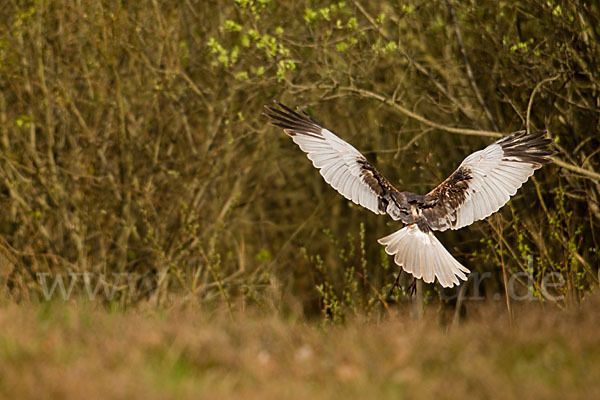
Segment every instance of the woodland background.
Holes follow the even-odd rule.
[[[259,342],[262,335],[251,315],[276,314],[282,321],[265,324],[284,333],[289,321],[347,326],[346,343],[366,343],[362,323],[398,324],[391,319],[410,320],[412,298],[400,289],[389,295],[398,269],[375,240],[397,229],[397,225],[352,204],[329,188],[299,149],[279,129],[268,126],[261,112],[273,99],[306,109],[314,118],[360,150],[399,189],[424,194],[451,173],[466,155],[515,130],[547,130],[556,141],[554,163],[543,167],[498,214],[468,228],[438,235],[446,247],[471,271],[491,274],[476,288],[469,282],[461,293],[462,305],[433,285],[423,286],[418,301],[427,303],[439,352],[449,351],[437,325],[447,326],[461,315],[481,315],[483,323],[461,334],[475,339],[496,315],[507,326],[504,270],[509,277],[522,272],[517,289],[532,300],[511,303],[527,315],[550,315],[560,328],[554,341],[540,338],[540,343],[561,343],[565,353],[548,355],[538,347],[531,354],[545,383],[548,365],[572,365],[573,378],[557,381],[584,397],[592,390],[577,373],[593,361],[576,356],[585,349],[591,358],[598,336],[585,329],[573,337],[566,314],[595,309],[585,304],[598,286],[600,203],[600,6],[594,1],[444,1],[402,0],[364,1],[186,0],[174,1],[6,0],[0,6],[0,266],[1,321],[16,320],[17,331],[0,335],[0,358],[11,365],[55,365],[47,361],[72,355],[45,353],[43,336],[53,332],[52,341],[65,344],[82,329],[75,321],[100,324],[147,325],[169,337],[169,327],[127,319],[126,314],[189,307],[220,318],[214,326],[240,334],[237,317],[249,327]],[[221,382],[225,394],[247,381],[220,379],[230,360],[199,361],[205,347],[184,342],[183,349],[197,349],[199,358],[181,360],[183,352],[160,348],[156,375],[176,374],[163,396],[197,393],[197,376],[208,371],[202,382]],[[96,309],[84,318],[73,304],[86,297],[84,287],[75,284],[71,301],[62,306],[47,304],[39,277],[87,275],[102,288],[93,303],[101,310],[123,310],[125,316],[106,316]],[[425,395],[405,382],[436,378],[426,362],[398,378],[402,385],[369,385],[369,358],[362,361],[367,380],[353,393]],[[542,279],[553,271],[561,275],[565,284],[552,290],[563,300],[548,303],[541,290]],[[17,384],[20,371],[10,367],[4,393],[37,396]],[[348,369],[333,377],[341,386],[362,370]],[[81,352],[109,363],[126,349],[104,354]],[[491,383],[489,389],[516,382],[521,371]],[[183,332],[207,320],[185,314]],[[487,372],[504,369],[504,361],[484,356],[481,362],[492,360]],[[67,384],[47,393],[77,397]],[[54,312],[69,323],[43,324]],[[50,383],[55,370],[48,366],[39,379]],[[276,388],[271,395],[310,393],[306,392]],[[140,291],[112,278],[126,275]],[[404,328],[414,340],[425,328]],[[527,336],[506,332],[506,344]],[[36,327],[21,340],[14,333]],[[250,379],[251,383],[274,377],[269,374]],[[144,395],[124,384],[124,393]],[[456,393],[474,393],[468,383]],[[103,285],[115,292],[103,299]],[[587,313],[581,325],[594,327]],[[520,394],[518,384],[507,396]],[[120,335],[109,327],[105,335]],[[290,383],[300,376],[290,371]]]

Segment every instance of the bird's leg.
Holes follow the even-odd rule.
[[[389,295],[391,297],[395,288],[400,288],[399,280],[400,278],[401,272],[400,270],[396,277],[393,285],[390,290]]]
[[[413,278],[413,282],[408,286],[408,291],[410,294],[412,296],[416,294],[417,288],[416,289],[417,278]]]
[[[413,277],[413,280],[411,284],[407,287],[407,291],[411,297],[415,295],[417,291],[417,278]],[[389,292],[389,296],[391,297],[393,293],[394,289],[399,288],[400,290],[400,284],[399,280],[401,275],[401,270],[396,277],[394,283]]]

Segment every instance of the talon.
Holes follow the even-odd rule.
[[[390,288],[389,296],[391,297],[395,288],[400,288],[399,280],[401,273],[402,272],[399,272],[395,279],[394,283],[391,289]]]
[[[413,282],[409,285],[408,290],[411,296],[415,295],[417,290],[416,286],[417,280],[417,278],[413,278]]]

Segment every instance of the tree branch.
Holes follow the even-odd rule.
[[[448,132],[464,135],[479,136],[485,136],[498,138],[504,136],[502,133],[492,131],[450,127],[429,120],[411,111],[397,103],[392,99],[381,94],[364,89],[352,87],[340,87],[339,90],[353,93],[368,98],[376,99],[400,112],[408,117],[416,120],[428,126]]]
[[[476,121],[476,119],[467,108],[454,97],[441,83],[436,80],[424,66],[409,55],[400,45],[398,40],[398,49],[402,54],[416,69],[419,72],[429,79],[442,94],[449,100],[468,118],[473,121]],[[393,41],[391,37],[382,29],[381,25],[377,24],[375,20],[364,8],[358,1],[353,0],[353,3],[360,12],[362,13],[372,26],[386,41]]]
[[[369,98],[377,100],[391,107],[402,114],[408,117],[431,127],[444,131],[463,135],[476,136],[482,136],[498,138],[506,135],[495,131],[479,130],[463,128],[457,128],[444,125],[431,121],[422,116],[411,111],[397,103],[392,99],[381,94],[369,90],[352,87],[339,87],[338,90],[349,92],[365,98]],[[556,157],[550,157],[558,166],[579,174],[596,181],[600,181],[600,174],[573,164],[570,164]]]
[[[554,81],[560,77],[560,74],[557,75],[543,80],[538,83],[534,88],[531,94],[528,104],[526,116],[526,129],[528,134],[530,131],[530,118],[532,106],[535,95],[537,92],[541,87],[543,85],[548,82]]]
[[[465,47],[463,41],[457,18],[452,4],[449,0],[447,3],[453,22],[456,35],[460,50],[462,54],[464,61],[466,73],[474,93],[487,118],[491,125],[495,130],[499,130],[493,118],[491,113],[486,105],[480,92],[474,77],[467,55]]]

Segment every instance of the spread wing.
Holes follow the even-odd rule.
[[[264,115],[271,119],[271,124],[282,128],[305,153],[319,171],[327,183],[348,199],[378,214],[385,214],[387,207],[386,195],[391,191],[395,191],[391,184],[370,164],[362,154],[351,145],[320,125],[306,113],[302,111],[296,112],[280,103],[276,103],[272,106],[265,106]]]
[[[528,134],[524,131],[518,131],[495,142],[484,149],[473,153],[465,159],[454,173],[427,195],[433,197],[430,207],[423,208],[422,212],[432,229],[443,231],[447,229],[459,229],[476,221],[484,219],[504,206],[508,201],[536,170],[551,160],[545,157],[556,153],[547,147],[553,140],[545,137],[545,131]]]

